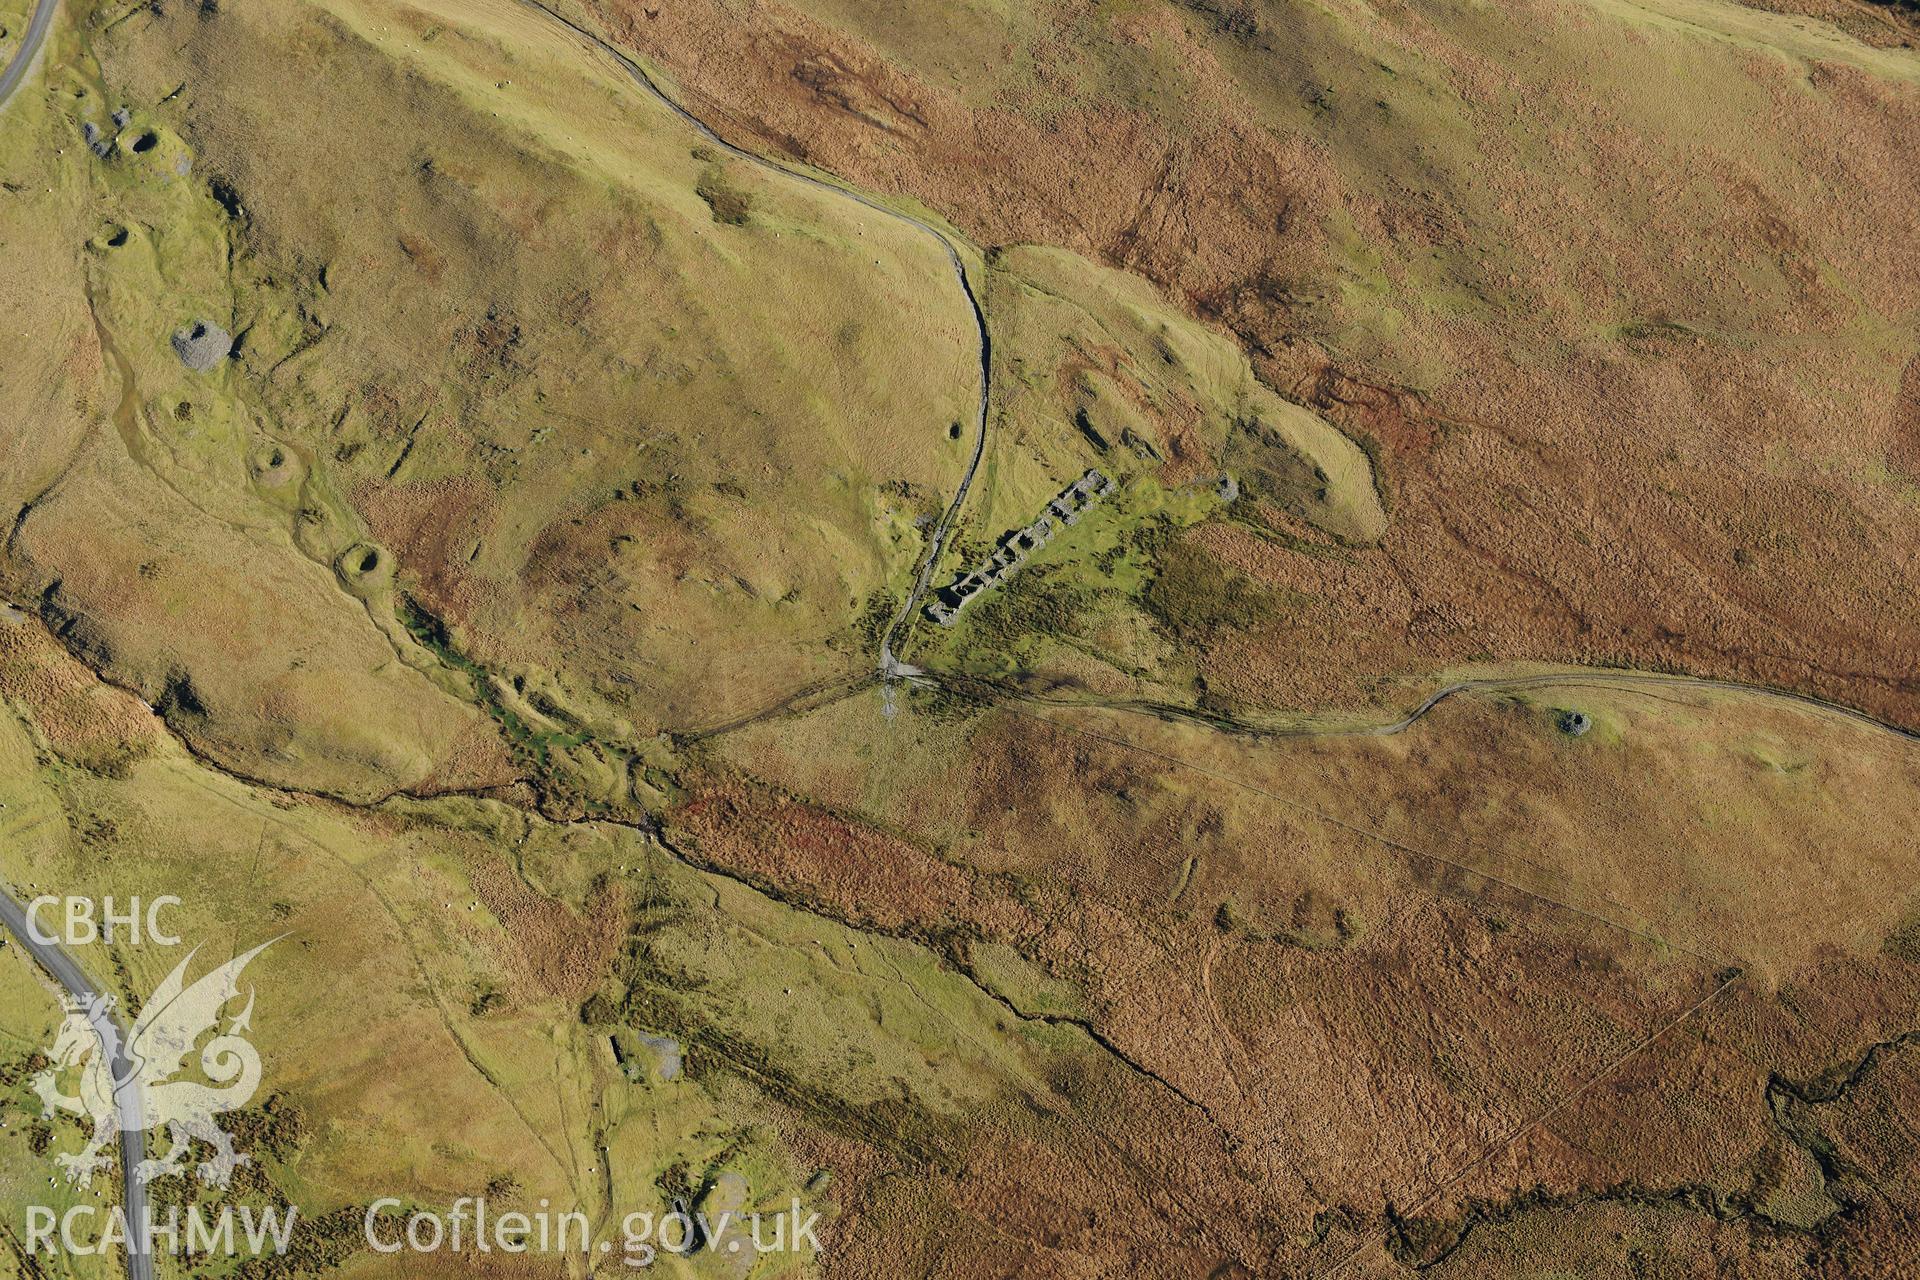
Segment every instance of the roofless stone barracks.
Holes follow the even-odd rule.
[[[1074,524],[1086,510],[1114,489],[1114,481],[1094,468],[1089,470],[1048,504],[1048,513],[1024,528],[1007,534],[987,561],[938,591],[925,612],[942,625],[953,625],[961,608],[974,597],[1004,581],[1053,536],[1055,517],[1064,525]]]

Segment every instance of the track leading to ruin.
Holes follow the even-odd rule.
[[[987,433],[992,342],[984,310],[976,294],[957,241],[939,226],[802,168],[750,150],[728,140],[665,91],[639,62],[594,32],[575,23],[538,0],[520,1],[566,29],[577,39],[613,59],[638,87],[714,146],[739,159],[856,204],[915,229],[935,241],[946,256],[976,326],[979,348],[979,379],[974,447],[969,462],[952,498],[934,527],[906,598],[881,635],[877,672],[886,682],[914,672],[899,662],[894,649],[929,587],[935,568],[982,461]]]
[[[1177,704],[1138,699],[1051,697],[1007,681],[929,670],[921,679],[985,701],[1009,700],[1064,710],[1096,710],[1146,716],[1172,723],[1185,723],[1252,740],[1316,739],[1395,736],[1411,730],[1442,703],[1461,695],[1586,686],[1633,690],[1717,691],[1788,705],[1842,719],[1908,743],[1920,743],[1920,732],[1852,707],[1808,694],[1766,685],[1672,673],[1646,672],[1620,669],[1573,667],[1527,675],[1481,677],[1453,682],[1437,688],[1416,707],[1395,720],[1380,723],[1279,725],[1254,723]]]

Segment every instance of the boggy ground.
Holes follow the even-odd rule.
[[[1920,532],[1914,435],[1915,243],[1900,232],[1920,187],[1910,139],[1920,108],[1908,28],[1859,6],[1815,7],[1842,25],[1697,0],[1633,7],[1544,0],[1489,9],[1449,2],[1351,11],[1277,3],[950,5],[902,16],[895,6],[780,0],[752,7],[598,0],[577,7],[629,48],[653,58],[701,110],[742,138],[940,209],[986,245],[1055,244],[1146,275],[1242,341],[1267,383],[1375,444],[1393,521],[1379,547],[1330,558],[1243,540],[1216,549],[1258,578],[1302,597],[1288,617],[1206,654],[1201,665],[1220,696],[1248,705],[1315,707],[1365,700],[1365,677],[1479,656],[1666,667],[1805,689],[1909,722],[1919,719],[1911,558],[1890,553]]]

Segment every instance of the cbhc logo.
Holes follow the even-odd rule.
[[[160,915],[163,908],[181,906],[181,899],[171,895],[163,895],[143,904],[142,897],[134,896],[124,911],[116,910],[116,900],[110,896],[103,898],[97,911],[95,902],[90,898],[43,895],[28,903],[26,915],[29,935],[38,944],[48,946],[62,944],[77,946],[114,942],[117,928],[125,926],[128,941],[136,945],[144,941],[163,946],[179,945],[181,938],[161,927]],[[57,918],[64,927],[64,933],[48,934],[41,931],[40,914],[44,907],[61,907]]]

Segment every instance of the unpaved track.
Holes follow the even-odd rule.
[[[667,93],[637,61],[595,33],[571,21],[538,0],[520,1],[569,30],[576,38],[612,58],[641,89],[714,146],[739,159],[863,207],[908,226],[933,239],[945,254],[978,330],[979,372],[974,446],[968,465],[953,497],[933,529],[905,601],[882,634],[878,664],[880,676],[890,679],[899,673],[894,646],[924,596],[953,525],[968,494],[984,454],[987,433],[991,359],[989,327],[957,243],[949,233],[934,224],[821,176],[731,143]]]
[[[1090,697],[1052,697],[1007,682],[929,670],[916,678],[921,683],[943,686],[983,700],[1006,698],[1059,710],[1097,710],[1148,716],[1165,721],[1191,724],[1254,740],[1395,736],[1413,728],[1443,702],[1460,694],[1493,694],[1530,689],[1593,687],[1641,691],[1716,691],[1778,703],[1845,719],[1860,726],[1911,743],[1920,742],[1920,732],[1878,718],[1860,710],[1811,695],[1768,686],[1694,676],[1600,668],[1569,668],[1530,675],[1478,678],[1450,683],[1437,689],[1412,710],[1397,719],[1383,723],[1274,725],[1251,723],[1173,703]]]
[[[1752,697],[1795,704],[1803,708],[1843,717],[1862,725],[1911,741],[1920,741],[1920,733],[1880,719],[1859,710],[1810,695],[1770,687],[1700,677],[1608,670],[1540,674],[1535,676],[1479,679],[1457,682],[1438,689],[1402,720],[1350,732],[1387,737],[1407,730],[1449,697],[1463,693],[1490,692],[1585,684],[1634,689],[1662,688],[1684,690],[1716,690]]]
[[[637,61],[590,30],[576,24],[538,0],[520,0],[617,62],[638,86],[711,144],[742,160],[857,204],[912,227],[936,241],[948,258],[978,330],[980,371],[974,449],[954,496],[934,528],[907,597],[882,634],[877,674],[890,685],[897,679],[939,684],[937,673],[922,673],[900,663],[894,647],[925,595],[942,551],[983,459],[988,427],[992,337],[956,240],[943,228],[813,173],[730,142],[667,93]],[[1623,687],[1673,686],[1719,690],[1792,702],[1845,717],[1911,740],[1920,740],[1920,735],[1859,711],[1809,695],[1729,681],[1661,674],[1607,671],[1590,673],[1468,680],[1444,686],[1402,719],[1375,727],[1256,730],[1259,736],[1393,736],[1412,727],[1443,701],[1457,694],[1564,685],[1583,679]],[[1145,706],[1128,707],[1113,705],[1113,709],[1150,710]]]
[[[956,240],[939,226],[837,183],[730,142],[668,94],[638,62],[596,34],[535,0],[520,0],[618,63],[634,84],[714,146],[739,159],[856,204],[911,227],[940,244],[977,328],[979,376],[973,449],[966,470],[930,536],[906,598],[881,635],[879,676],[890,681],[901,674],[894,648],[925,595],[942,552],[983,459],[988,427],[992,337]],[[1445,700],[1458,694],[1589,683],[1641,688],[1657,686],[1718,690],[1785,700],[1850,719],[1913,741],[1920,735],[1858,711],[1811,696],[1717,680],[1627,672],[1568,672],[1525,677],[1480,679],[1457,682],[1438,689],[1408,715],[1391,723],[1350,729],[1255,730],[1258,736],[1391,736],[1410,729]],[[153,1260],[139,1227],[147,1218],[146,1192],[133,1173],[145,1156],[140,1097],[135,1085],[118,1093],[124,1205],[135,1236],[127,1258],[131,1280],[154,1280]],[[75,1000],[88,999],[98,992],[78,964],[59,945],[42,943],[29,930],[24,908],[11,896],[0,891],[0,923]],[[0,108],[27,77],[49,31],[60,0],[38,0],[21,44],[0,77]],[[102,1051],[114,1055],[117,1076],[125,1071],[125,1028],[108,1012],[96,1024]],[[1112,707],[1154,713],[1143,707]]]

